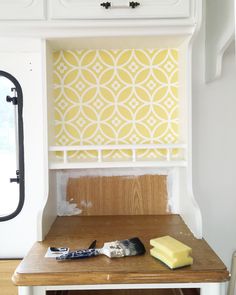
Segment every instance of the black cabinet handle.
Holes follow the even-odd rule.
[[[111,2],[103,2],[99,4],[106,9],[113,8],[131,8],[133,9],[139,6],[140,4],[139,2],[131,1],[127,6],[125,5],[113,5],[113,7]]]
[[[102,2],[100,5],[106,9],[109,9],[107,8],[111,7],[111,2]]]
[[[131,1],[133,2],[129,2],[129,6],[134,9],[135,8],[139,6],[141,4],[138,2]]]

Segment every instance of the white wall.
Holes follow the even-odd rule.
[[[236,67],[234,49],[233,43],[225,53],[223,61],[222,77],[208,84],[204,82],[205,65],[204,60],[205,38],[204,25],[198,37],[194,46],[193,59],[193,188],[196,199],[201,209],[203,220],[203,236],[211,246],[218,254],[229,269],[230,267],[232,254],[236,247]]]
[[[47,197],[45,190],[45,186],[46,181],[44,177],[45,172],[44,163],[44,147],[45,137],[43,125],[42,74],[42,64],[41,41],[34,39],[23,39],[19,40],[14,38],[0,38],[0,69],[12,74],[18,81],[21,85],[23,93],[23,119],[24,125],[25,183],[25,203],[23,209],[17,217],[9,221],[0,223],[0,258],[19,258],[24,257],[31,247],[33,243],[37,240],[37,217],[39,210],[42,206],[43,198]]]

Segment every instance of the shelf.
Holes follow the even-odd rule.
[[[196,239],[187,227],[179,215],[159,215],[153,216],[142,215],[138,216],[86,216],[58,217],[54,223],[49,233],[44,241],[35,243],[31,250],[16,270],[13,279],[14,283],[19,286],[54,286],[67,285],[124,284],[141,284],[140,289],[143,284],[176,283],[223,282],[229,280],[229,274],[225,266],[205,241],[201,239]],[[65,261],[61,263],[53,259],[45,258],[44,256],[49,246],[66,246],[73,250],[80,248],[86,248],[95,238],[97,241],[97,247],[101,247],[104,242],[129,238],[137,236],[143,241],[147,251],[145,255],[141,256],[120,258],[121,259],[110,259],[105,256],[98,256],[93,258],[73,261]],[[166,235],[170,235],[193,248],[193,257],[194,261],[193,265],[178,269],[173,271],[157,260],[150,256],[149,251],[150,247],[149,242],[151,238],[159,237]]]
[[[53,170],[62,169],[75,169],[96,168],[124,168],[128,167],[132,168],[137,167],[150,167],[163,168],[182,167],[186,167],[187,163],[184,161],[173,161],[169,162],[147,161],[132,162],[126,161],[128,162],[105,162],[101,163],[97,162],[89,162],[83,163],[85,162],[70,163],[66,163],[66,164],[58,162],[50,163],[49,168],[49,169]]]
[[[50,169],[66,169],[89,168],[124,167],[184,167],[187,165],[186,156],[186,144],[139,144],[137,145],[114,145],[92,146],[53,146],[49,147],[49,153],[51,154]],[[76,158],[75,153],[78,152],[93,152],[93,159],[82,159]],[[111,154],[115,152],[124,153],[119,155],[117,159]],[[149,156],[153,153],[152,158],[145,157],[145,155],[139,156],[145,152],[149,154]]]

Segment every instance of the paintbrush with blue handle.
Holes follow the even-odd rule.
[[[84,249],[71,252],[62,255],[56,258],[59,261],[70,260],[87,258],[96,256],[101,255],[105,255],[110,258],[141,255],[145,253],[146,252],[145,248],[143,244],[140,240],[140,239],[136,237],[134,238],[119,241],[115,241],[104,243],[103,247],[101,248]]]

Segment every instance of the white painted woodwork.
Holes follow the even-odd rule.
[[[191,36],[195,30],[195,26],[187,26],[187,22],[182,23],[173,22],[170,20],[166,20],[162,27],[159,19],[155,20],[141,21],[135,20],[122,20],[116,21],[108,20],[104,21],[96,20],[89,22],[85,20],[75,21],[55,21],[51,22],[43,21],[38,22],[28,21],[10,21],[2,23],[2,27],[0,22],[0,36],[6,38],[10,37],[33,38],[37,38],[45,40],[53,40],[53,45],[57,40],[59,44],[64,41],[65,48],[72,49],[76,47],[69,48],[66,41],[67,40],[70,45],[73,39],[75,44],[80,42],[82,37],[92,39],[91,46],[96,45],[96,48],[99,48],[99,43],[97,43],[96,37],[102,38],[110,36],[114,41],[118,36],[122,36],[122,41],[127,40],[127,46],[130,44],[129,39],[133,39],[134,36],[138,40],[142,36],[149,37],[159,35],[158,40],[152,40],[155,41],[153,46],[157,47],[161,46],[159,38],[168,36],[171,39],[177,39],[174,37]],[[145,43],[138,42],[137,44],[142,44],[140,48],[145,48]],[[122,43],[121,48],[125,48],[126,43]],[[77,48],[84,48],[81,46],[77,46]],[[63,49],[62,44],[59,48]],[[103,48],[107,48],[105,44]],[[56,50],[59,47],[55,47]]]
[[[24,126],[25,176],[25,204],[20,214],[15,218],[7,222],[0,222],[1,244],[0,258],[19,258],[24,256],[37,239],[37,216],[39,209],[42,205],[42,201],[45,197],[45,184],[48,180],[43,176],[45,173],[45,155],[47,155],[47,151],[44,144],[45,132],[43,128],[42,89],[42,69],[41,65],[42,61],[41,41],[34,39],[23,39],[0,38],[0,66],[1,70],[8,72],[14,76],[19,82],[22,88],[23,94],[23,122]],[[27,238],[22,238],[26,236],[27,234]]]
[[[129,0],[115,0],[111,1],[111,8],[106,9],[99,4],[108,1],[98,0],[89,0],[85,1],[81,0],[51,0],[49,4],[49,14],[51,19],[123,19],[162,18],[189,18],[191,15],[191,11],[193,3],[189,0],[140,0],[140,5],[133,9],[129,7]]]
[[[236,252],[235,250],[232,256],[231,269],[231,277],[229,283],[227,293],[228,291],[227,295],[235,295],[236,289],[236,285],[235,287],[236,283]]]
[[[180,167],[186,167],[187,163],[184,161],[171,161],[166,162],[162,161],[134,161],[136,162],[130,161],[116,161],[104,162],[100,161],[94,162],[96,161],[82,162],[68,162],[66,163],[53,161],[49,164],[49,168],[53,170],[68,169],[84,169],[89,168],[93,169],[100,168],[121,168],[130,167],[134,168],[149,167],[167,168]]]
[[[76,38],[56,38],[48,42],[48,47],[52,47],[48,52],[47,61],[48,65],[45,72],[49,79],[52,75],[51,62],[52,56],[50,57],[52,50],[76,48],[76,49],[85,48],[109,48],[114,40],[115,44],[123,48],[128,44],[133,48],[140,46],[148,48],[150,44],[160,47],[169,46],[178,47],[180,60],[179,77],[181,86],[179,90],[181,101],[180,138],[185,157],[180,160],[172,161],[170,158],[165,161],[153,162],[148,161],[140,162],[131,160],[126,162],[103,162],[101,156],[98,155],[98,161],[91,162],[91,161],[77,163],[67,160],[67,151],[76,147],[54,147],[53,130],[50,126],[48,130],[49,144],[49,169],[52,170],[63,169],[83,169],[108,168],[137,167],[155,167],[174,174],[175,176],[174,187],[175,197],[172,201],[175,212],[180,214],[195,236],[201,239],[202,235],[202,223],[200,210],[195,200],[192,190],[192,164],[191,133],[192,135],[191,84],[191,44],[192,40],[186,32],[186,27],[182,27],[182,34],[175,35],[175,28],[171,27],[167,29],[167,33],[163,35],[161,26],[150,37],[148,28],[144,29],[144,33],[145,37],[139,35],[135,35],[135,29],[130,29],[129,34],[133,37],[129,38],[126,37],[127,30],[125,27],[119,28],[120,32],[119,37],[106,36],[109,29],[104,27],[101,31],[103,36],[99,36],[99,32],[93,37],[86,37],[78,31]],[[64,152],[64,158],[60,159],[56,159],[52,152],[61,148]],[[92,146],[87,149],[94,149],[100,151],[109,147]],[[48,111],[49,117],[53,116],[53,110],[48,104]],[[199,5],[199,9],[196,14],[199,19],[201,15],[200,10],[201,6]],[[87,147],[77,147],[79,150]],[[50,99],[51,95],[49,92],[48,96]],[[134,146],[130,149],[135,150]],[[47,84],[50,85],[50,79]],[[115,27],[114,32],[117,32]]]
[[[179,173],[179,181],[176,185],[175,193],[176,192],[178,192],[178,197],[177,204],[174,206],[178,206],[178,211],[182,218],[189,228],[194,234],[196,238],[202,238],[202,221],[201,212],[199,207],[196,201],[192,190],[191,179],[191,169],[192,168],[188,167],[184,169],[180,168],[177,173]]]
[[[226,284],[224,283],[208,283],[210,284],[206,284],[201,287],[200,295],[225,295],[226,293]]]
[[[42,0],[0,0],[0,20],[41,20],[45,19],[45,12],[44,1]]]
[[[107,49],[112,49],[117,48],[121,49],[134,48],[153,48],[180,47],[186,40],[186,35],[191,32],[187,32],[181,28],[181,31],[176,31],[176,28],[168,29],[167,31],[163,31],[161,27],[157,28],[150,32],[150,28],[148,28],[143,24],[142,28],[143,28],[145,34],[137,33],[133,26],[132,30],[124,19],[121,24],[126,24],[119,29],[116,24],[114,27],[114,22],[111,23],[113,30],[111,35],[109,32],[109,28],[105,28],[101,33],[101,29],[96,30],[98,23],[95,22],[93,29],[93,36],[85,36],[84,35],[81,30],[77,31],[77,37],[71,38],[73,37],[62,38],[59,36],[48,41],[51,48],[56,51],[63,50],[67,50],[88,49],[101,49],[101,47]],[[180,62],[181,65],[183,57],[185,60],[185,57],[179,56]],[[128,36],[125,34],[128,30]],[[122,36],[122,38],[118,38],[117,36]],[[89,33],[86,31],[86,35]]]
[[[32,295],[33,293],[32,287],[22,286],[23,287],[18,287],[18,295]]]
[[[38,219],[37,228],[37,239],[42,241],[56,215],[56,197],[57,190],[56,173],[49,173],[49,170],[60,169],[100,168],[135,167],[155,167],[163,169],[178,169],[177,177],[175,205],[176,213],[180,213],[195,235],[200,238],[202,234],[201,223],[201,214],[192,194],[191,185],[191,130],[192,126],[191,107],[191,77],[191,40],[189,35],[193,35],[196,28],[193,23],[187,26],[185,21],[191,14],[196,20],[200,20],[201,12],[200,2],[191,0],[176,0],[164,1],[164,0],[144,2],[162,7],[162,12],[157,18],[167,18],[164,26],[158,26],[151,29],[144,24],[146,20],[141,20],[142,16],[137,16],[136,20],[139,24],[138,30],[134,24],[127,29],[126,20],[122,21],[122,26],[115,20],[109,20],[111,27],[104,22],[98,26],[96,21],[90,23],[88,28],[88,23],[84,22],[83,26],[78,22],[72,35],[70,24],[60,25],[63,29],[63,33],[56,27],[52,30],[53,40],[47,41],[45,47],[40,53],[43,61],[39,68],[43,65],[43,72],[41,78],[33,82],[40,88],[42,92],[41,99],[36,103],[42,103],[38,106],[37,113],[31,112],[32,122],[36,121],[41,127],[38,138],[26,144],[26,163],[40,167],[34,175],[30,169],[26,170],[35,181],[27,182],[27,187],[31,192],[41,184],[40,189],[37,189],[39,204],[37,212]],[[113,40],[117,45],[122,44],[122,48],[127,45],[135,47],[162,46],[175,46],[179,48],[181,64],[180,69],[180,93],[182,101],[181,106],[181,140],[184,144],[185,158],[180,160],[172,161],[170,156],[167,161],[157,162],[143,162],[137,163],[135,158],[135,147],[132,147],[133,157],[130,162],[124,163],[115,162],[109,163],[102,162],[101,149],[97,147],[99,151],[98,163],[68,163],[65,152],[64,162],[57,162],[51,155],[54,143],[54,132],[50,124],[53,118],[52,97],[52,51],[56,48],[81,48],[85,47],[90,48],[108,48]],[[68,9],[76,11],[75,6],[82,2],[74,1],[50,1],[51,5],[66,3]],[[179,18],[179,23],[184,25],[177,28],[168,25],[172,17]],[[31,122],[26,122],[26,131],[32,133]],[[42,33],[45,39],[48,23],[44,21],[45,29]],[[160,11],[152,6],[148,7],[149,12]],[[67,31],[69,39],[61,38]],[[35,149],[27,147],[34,146],[35,142],[39,143]],[[48,160],[47,147],[51,153]],[[127,9],[129,14],[136,11]],[[121,8],[113,10],[107,12],[119,11]],[[31,28],[30,35],[35,31]],[[182,11],[186,14],[181,14],[177,11]],[[151,14],[146,16],[151,20]],[[90,3],[83,1],[83,5]],[[145,36],[141,37],[140,32]],[[180,199],[180,190],[182,194]]]
[[[57,199],[56,194],[57,190],[56,185],[56,175],[49,171],[49,162],[47,149],[51,142],[54,138],[54,129],[52,125],[53,119],[53,109],[52,102],[53,104],[52,93],[53,95],[52,89],[53,85],[52,80],[52,75],[48,74],[47,70],[48,68],[49,73],[52,73],[53,69],[52,59],[50,58],[52,53],[52,49],[44,41],[42,45],[42,49],[43,61],[42,65],[43,67],[43,81],[42,85],[43,91],[43,112],[42,110],[43,118],[43,127],[45,134],[43,141],[46,150],[44,154],[44,175],[41,176],[45,179],[44,192],[44,198],[39,209],[38,218],[37,239],[40,241],[44,239],[49,230],[57,215]]]
[[[206,68],[205,78],[206,82],[210,82],[220,77],[222,69],[222,61],[224,53],[234,39],[234,28],[235,24],[234,15],[234,0],[215,0],[213,1],[206,1],[205,13],[206,15],[205,20],[206,18],[206,52],[205,56]]]
[[[234,37],[235,45],[234,43],[235,47],[235,54],[236,52],[236,0],[234,0]]]
[[[115,164],[118,167],[140,166],[147,167],[151,166],[160,167],[160,166],[167,167],[186,166],[187,163],[186,158],[186,144],[147,144],[131,145],[125,144],[123,145],[106,145],[102,146],[98,145],[82,146],[49,146],[49,152],[51,152],[51,156],[50,159],[52,159],[50,166],[51,169],[61,169],[65,168],[69,169],[75,167],[79,168],[86,167],[88,165],[95,168],[99,166],[102,167],[114,167]],[[167,154],[165,160],[147,160],[139,159],[136,155],[137,150],[149,150],[151,149],[163,150],[167,151]],[[112,151],[119,150],[128,150],[132,152],[132,156],[124,162],[111,160],[112,161],[104,160],[103,157],[103,151]],[[70,160],[68,154],[71,151],[97,151],[97,158],[91,162],[89,160],[84,166],[84,162],[74,160]],[[181,150],[180,156],[175,159],[173,153],[173,149],[177,149]],[[58,159],[54,157],[55,152],[63,152],[63,159]],[[53,155],[55,160],[53,162]]]
[[[88,285],[54,286],[44,286],[18,287],[19,291],[19,295],[46,295],[46,291],[55,290],[53,291],[59,290],[63,291],[64,290],[114,290],[127,289],[125,290],[134,289],[166,289],[171,288],[175,289],[184,288],[200,288],[200,295],[225,295],[225,283],[174,283],[172,284],[117,284],[95,285]]]
[[[0,40],[1,47],[0,52],[1,70],[5,70],[16,76],[22,86],[24,95],[24,127],[25,137],[26,201],[22,214],[7,224],[0,224],[1,237],[4,242],[0,248],[6,250],[5,256],[22,255],[28,246],[21,241],[26,231],[28,244],[35,239],[42,240],[46,234],[56,215],[57,171],[50,171],[54,169],[82,168],[76,163],[68,163],[72,166],[54,162],[48,159],[48,150],[53,149],[53,131],[50,126],[53,110],[49,102],[52,94],[52,83],[50,74],[52,70],[51,52],[55,47],[70,48],[85,44],[98,48],[102,43],[105,48],[112,41],[105,36],[113,36],[113,42],[116,38],[123,47],[127,45],[127,36],[136,36],[135,42],[129,37],[132,43],[137,45],[143,42],[140,35],[148,35],[152,45],[165,46],[167,39],[163,40],[163,35],[169,36],[173,46],[183,46],[181,54],[183,61],[180,75],[182,83],[181,94],[184,98],[182,109],[184,119],[182,123],[183,127],[181,136],[185,145],[186,157],[184,161],[174,163],[170,162],[153,163],[153,166],[158,167],[164,171],[171,169],[175,179],[173,186],[175,192],[174,205],[175,211],[180,213],[186,223],[197,237],[202,237],[202,229],[201,214],[192,191],[192,149],[191,72],[191,43],[188,36],[194,34],[195,25],[200,19],[200,9],[195,6],[201,0],[140,0],[141,5],[135,9],[127,8],[127,2],[123,2],[122,7],[114,8],[106,10],[100,6],[100,2],[72,0],[29,0],[0,0],[0,20],[45,20],[45,9],[43,5],[47,3],[51,20],[61,20],[59,26],[46,20],[38,27],[29,22],[25,26],[24,31],[20,33],[27,36],[37,36],[37,40],[26,39]],[[200,288],[202,295],[225,295],[225,285],[220,283],[190,284],[168,284],[122,285],[47,286],[29,287],[19,287],[19,295],[45,295],[47,290],[139,289],[156,288]],[[214,51],[215,34],[209,26],[208,37],[212,34],[212,38],[207,46],[207,75],[210,81],[216,72],[216,58],[223,55],[222,51],[228,43],[232,35],[231,28],[221,39],[220,46]],[[85,163],[83,168],[91,168],[106,167],[103,162],[93,164]],[[87,19],[102,20],[109,19],[110,24],[93,22],[86,23]],[[50,38],[55,40],[46,44],[42,51],[40,40]],[[9,232],[19,240],[14,242],[6,238]],[[20,22],[11,22],[10,26],[17,31]],[[165,19],[165,26],[155,23],[154,20]],[[172,19],[178,19],[179,28],[174,28]],[[118,163],[109,165],[114,168],[125,167]],[[2,26],[0,35],[6,33],[7,26]],[[86,21],[69,23],[62,21],[85,20]],[[227,0],[221,4],[227,5],[233,0]],[[84,43],[83,37],[92,37]],[[135,166],[133,161],[126,166]],[[114,6],[121,5],[115,0]],[[15,253],[17,243],[19,252]],[[148,163],[144,162],[143,166],[147,167]],[[127,20],[134,19],[136,23]],[[65,37],[72,37],[68,41]],[[120,23],[115,21],[122,19]]]
[[[57,171],[50,171],[54,169],[106,168],[129,167],[154,167],[170,171],[175,175],[174,187],[175,195],[173,200],[176,213],[180,213],[186,223],[197,237],[202,237],[202,229],[201,214],[192,192],[192,148],[191,144],[192,124],[191,95],[191,38],[195,33],[196,25],[201,19],[201,0],[143,0],[140,6],[134,9],[126,8],[114,8],[106,10],[94,1],[56,0],[46,1],[49,6],[50,17],[55,20],[61,20],[59,27],[54,22],[46,21],[38,27],[29,22],[30,31],[26,30],[22,33],[31,35],[36,33],[37,41],[44,39],[43,46],[38,49],[37,58],[37,75],[26,75],[27,81],[22,86],[24,93],[28,93],[24,109],[25,118],[25,156],[27,189],[26,194],[26,203],[32,207],[32,200],[35,200],[34,221],[30,224],[35,235],[37,226],[37,240],[43,240],[56,216]],[[181,64],[179,71],[180,82],[181,108],[181,140],[185,154],[184,160],[172,161],[168,157],[168,161],[135,163],[135,152],[131,161],[127,163],[105,163],[101,161],[101,153],[97,163],[68,163],[65,152],[64,163],[55,162],[55,158],[49,157],[54,147],[54,133],[51,123],[53,119],[52,92],[52,50],[59,48],[96,48],[109,48],[112,40],[123,47],[128,45],[135,47],[141,46],[147,48],[150,44],[157,47],[166,46],[175,46],[179,48]],[[33,287],[27,288],[20,287],[20,294],[41,294],[46,289]],[[109,25],[105,21],[98,24],[96,20],[92,22],[74,22],[73,25],[65,20],[92,19],[109,19]],[[25,11],[36,6],[44,1],[32,1],[25,7]],[[154,20],[162,19],[166,21],[164,25],[152,26]],[[178,27],[173,26],[172,19],[178,19]],[[24,75],[22,68],[18,66],[19,76]],[[33,13],[28,15],[29,10],[25,16],[37,19]],[[25,45],[21,38],[14,41],[20,41],[22,49]],[[19,22],[11,24],[12,28],[16,28]],[[37,36],[39,27],[44,29]],[[6,69],[12,70],[7,63]],[[48,36],[50,30],[50,40],[46,40]],[[134,22],[126,20],[134,18]],[[26,92],[29,87],[31,92]],[[120,23],[118,19],[123,19]],[[191,22],[186,22],[187,18]],[[130,148],[135,151],[135,147]]]

